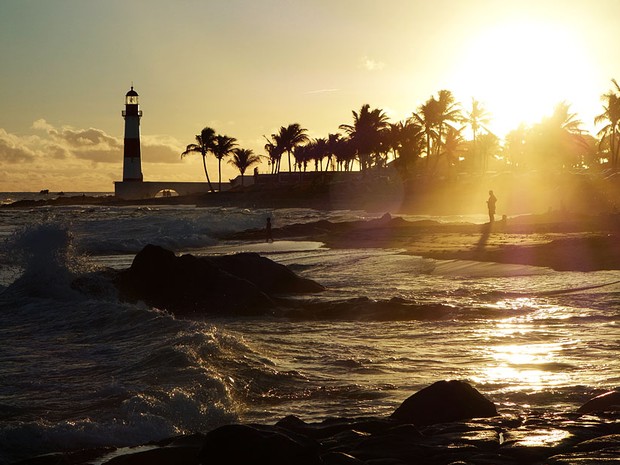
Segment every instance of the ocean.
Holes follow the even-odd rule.
[[[334,221],[375,218],[379,216],[357,211],[318,211],[306,209],[255,210],[185,206],[66,206],[0,210],[0,463],[8,464],[37,454],[97,446],[130,446],[185,433],[205,432],[228,422],[273,423],[291,413],[306,421],[320,421],[328,417],[368,417],[389,415],[408,396],[437,380],[458,379],[468,382],[495,403],[500,413],[571,412],[594,395],[620,386],[620,271],[558,272],[544,268],[459,261],[437,261],[409,255],[398,249],[330,249],[318,242],[281,240],[273,243],[229,241],[220,239],[235,232],[264,226],[266,217],[271,217],[275,227],[324,219]],[[136,253],[151,242],[181,253],[201,255],[255,251],[327,287],[324,293],[294,298],[296,311],[261,317],[196,317],[184,320],[147,305],[121,302],[105,279],[98,282],[94,271],[104,268],[127,269]],[[97,292],[86,296],[71,288],[73,278],[89,275]],[[0,194],[0,203],[23,198],[38,198],[39,194]],[[483,223],[482,216],[458,219]],[[432,218],[450,222],[456,218]]]

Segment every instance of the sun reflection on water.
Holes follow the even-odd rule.
[[[474,377],[475,382],[506,386],[503,390],[536,392],[565,384],[570,380],[569,369],[565,354],[566,350],[574,345],[573,335],[557,332],[560,328],[556,325],[548,325],[549,319],[555,322],[568,318],[570,314],[563,307],[542,305],[535,298],[519,298],[498,301],[490,306],[497,309],[506,310],[510,316],[499,321],[495,325],[479,329],[478,334],[487,345],[479,347],[487,363],[481,367],[479,374]]]

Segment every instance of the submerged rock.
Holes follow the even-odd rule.
[[[177,256],[171,251],[158,246],[148,245],[137,254],[130,268],[119,273],[115,280],[121,299],[129,301],[143,301],[150,305],[178,314],[201,312],[212,314],[261,315],[276,306],[272,298],[275,294],[310,292],[318,292],[324,289],[321,285],[313,281],[299,277],[285,266],[253,253],[243,253],[229,256],[197,257],[190,254]]]
[[[460,381],[454,380],[450,381],[439,381],[417,392],[404,401],[390,417],[395,420],[402,423],[411,423],[417,425],[427,425],[476,418],[492,417],[498,414],[495,405],[467,383]]]
[[[593,398],[588,401],[578,409],[578,413],[589,413],[609,411],[620,411],[620,391],[614,390],[616,391],[610,391]]]

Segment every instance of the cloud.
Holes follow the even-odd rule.
[[[4,129],[0,128],[0,164],[4,164],[31,163],[36,158],[36,154],[26,145],[22,143],[19,137],[8,133]]]
[[[109,135],[105,131],[96,128],[78,129],[67,126],[56,128],[44,119],[40,119],[33,122],[32,129],[44,131],[48,137],[43,143],[52,156],[56,155],[61,158],[70,157],[90,161],[96,164],[101,163],[121,163],[124,145],[123,139]],[[166,136],[141,136],[142,159],[143,163],[180,163],[181,145],[174,139]]]
[[[0,173],[10,173],[6,176],[0,177],[0,190],[7,191],[39,190],[43,188],[68,191],[109,191],[113,189],[112,181],[122,176],[123,147],[123,139],[113,136],[98,128],[74,128],[69,126],[57,127],[42,119],[33,122],[32,127],[33,133],[28,135],[15,135],[0,127]],[[185,171],[192,169],[194,164],[181,159],[180,154],[185,147],[172,137],[160,135],[142,135],[141,140],[143,171],[151,176],[159,176],[170,171],[170,165],[185,164]]]
[[[377,61],[368,57],[369,56],[364,56],[362,59],[362,65],[361,63],[362,68],[372,72],[372,71],[376,71],[384,69],[385,65],[385,63]]]
[[[341,89],[333,88],[327,88],[325,89],[321,89],[313,90],[305,92],[306,95],[313,94],[317,94],[328,93],[337,92]]]
[[[151,136],[143,136],[141,140],[142,144],[142,156],[143,162],[151,163],[169,163],[173,164],[182,162],[180,153],[184,150],[185,146],[180,145],[176,139],[166,136],[149,135]]]

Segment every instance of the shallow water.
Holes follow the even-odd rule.
[[[466,379],[507,413],[546,409],[570,411],[593,394],[620,385],[619,348],[620,272],[571,273],[532,267],[456,261],[439,262],[408,255],[399,250],[361,249],[329,250],[314,242],[277,241],[273,244],[224,242],[217,238],[230,232],[262,227],[266,216],[272,216],[275,226],[321,219],[344,220],[367,218],[363,212],[321,212],[300,209],[251,211],[238,209],[178,207],[67,207],[14,211],[0,210],[0,238],[3,242],[0,273],[0,361],[0,463],[54,450],[101,445],[133,445],[185,432],[204,431],[235,420],[273,422],[291,413],[310,421],[332,416],[388,415],[410,394],[439,379]],[[295,303],[263,318],[219,318],[177,319],[156,309],[118,302],[110,284],[93,276],[91,284],[97,293],[87,296],[70,289],[71,280],[102,266],[124,269],[146,243],[156,243],[176,251],[204,254],[252,250],[291,267],[295,271],[328,287],[323,294],[295,298]]]

